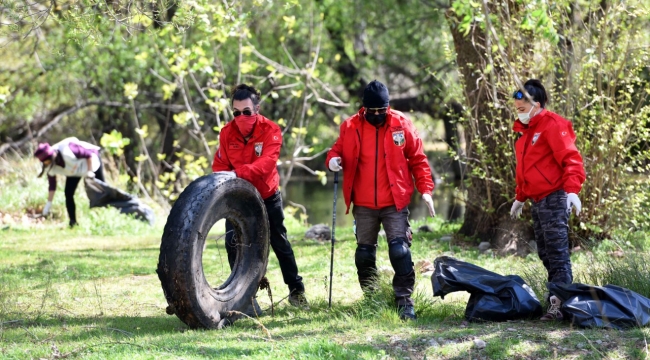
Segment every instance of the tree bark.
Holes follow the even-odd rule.
[[[458,29],[455,15],[449,12],[450,26],[456,52],[458,66],[463,82],[468,111],[468,127],[465,132],[466,148],[468,159],[468,174],[470,182],[467,191],[467,197],[464,221],[459,233],[469,237],[476,237],[482,241],[490,241],[494,239],[496,225],[509,216],[509,210],[506,199],[502,196],[503,190],[499,184],[490,180],[490,165],[477,162],[480,157],[474,144],[479,140],[486,146],[488,152],[495,153],[499,151],[495,140],[488,125],[489,121],[494,120],[496,116],[506,116],[500,111],[491,108],[490,87],[482,71],[488,62],[483,49],[477,47],[476,43],[485,46],[487,37],[478,24],[473,24],[467,37]],[[482,171],[486,174],[480,177],[472,173],[474,169]],[[495,67],[492,71],[504,71]]]

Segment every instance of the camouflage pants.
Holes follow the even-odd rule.
[[[571,284],[573,280],[569,250],[568,231],[568,221],[570,213],[567,207],[567,194],[562,189],[549,195],[538,202],[533,202],[532,213],[535,237],[538,249],[538,254],[548,272],[548,282],[557,283]]]

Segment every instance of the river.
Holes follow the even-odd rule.
[[[308,216],[308,223],[313,225],[322,223],[331,226],[333,205],[333,178],[330,178],[325,186],[318,181],[312,180],[305,181],[299,180],[292,180],[287,184],[286,194],[283,198],[284,206],[291,205],[290,201],[305,206]],[[433,193],[434,205],[437,217],[447,220],[454,220],[462,218],[464,211],[464,207],[455,197],[457,184],[442,184],[436,186]],[[346,207],[342,191],[342,182],[338,186],[337,211],[337,226],[352,226],[353,220],[352,213],[345,214]],[[415,190],[409,207],[411,220],[418,220],[428,216],[428,211],[417,190]]]

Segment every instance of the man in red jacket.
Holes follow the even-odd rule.
[[[531,79],[524,84],[524,88],[532,98],[530,102],[522,91],[518,90],[513,94],[518,117],[512,130],[522,134],[515,144],[516,156],[516,199],[511,209],[511,217],[520,217],[525,200],[529,199],[533,200],[532,213],[535,236],[538,249],[538,254],[548,272],[548,282],[571,284],[573,279],[570,260],[568,234],[568,221],[572,206],[576,208],[576,216],[581,212],[581,202],[577,195],[580,191],[585,178],[585,174],[582,158],[575,144],[576,137],[570,122],[559,115],[544,109],[548,98],[545,89],[539,80]],[[560,320],[564,317],[560,311],[560,300],[555,296],[551,296],[549,310],[540,320]]]
[[[259,113],[260,93],[253,87],[242,84],[234,88],[232,98],[234,120],[226,124],[220,132],[219,141],[220,145],[214,157],[212,168],[214,172],[223,172],[233,177],[238,177],[248,181],[260,192],[266,207],[270,229],[270,244],[279,261],[284,281],[290,289],[289,301],[293,306],[303,307],[307,306],[302,279],[299,275],[295,258],[291,245],[287,239],[281,195],[279,191],[279,176],[276,165],[279,157],[282,144],[282,134],[279,126]],[[234,229],[231,223],[226,221],[226,248],[231,269],[236,259]]]
[[[432,217],[435,213],[431,195],[434,185],[427,159],[423,151],[422,143],[412,122],[401,113],[390,109],[388,91],[385,85],[375,80],[366,85],[363,97],[364,108],[341,124],[339,137],[328,154],[326,164],[331,171],[343,171],[343,191],[348,213],[350,205],[354,201],[353,213],[356,223],[357,248],[355,254],[355,262],[361,287],[365,291],[372,291],[376,270],[376,252],[379,228],[383,225],[389,245],[389,257],[394,270],[393,287],[401,320],[416,319],[411,295],[414,287],[415,275],[410,249],[412,239],[408,221],[408,208],[415,184],[426,204]]]

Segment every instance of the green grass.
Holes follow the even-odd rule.
[[[242,320],[222,331],[189,330],[177,317],[165,315],[166,303],[155,271],[161,230],[153,227],[149,234],[105,236],[87,235],[83,229],[39,228],[10,228],[2,231],[0,249],[0,359],[56,358],[57,351],[69,358],[107,359],[120,358],[146,359],[159,358],[197,359],[202,358],[316,359],[327,358],[351,359],[406,358],[480,358],[499,359],[522,358],[645,358],[648,352],[645,340],[650,334],[648,328],[625,331],[584,330],[572,329],[567,324],[544,324],[537,321],[463,325],[464,306],[468,296],[463,293],[452,294],[444,299],[433,298],[430,279],[418,276],[415,299],[419,320],[414,323],[401,323],[393,306],[389,278],[382,278],[381,290],[372,298],[364,298],[357,283],[353,259],[355,246],[351,229],[337,229],[339,240],[336,245],[333,308],[328,310],[327,303],[330,244],[301,239],[303,229],[293,226],[290,235],[311,304],[309,311],[295,309],[283,301],[278,305],[274,316],[268,311],[258,321]],[[501,273],[516,273],[520,270],[539,267],[535,258],[496,258],[437,239],[455,228],[433,221],[434,233],[416,234],[413,246],[414,260],[432,259],[443,254],[451,255]],[[227,266],[223,241],[215,231],[207,245],[204,260],[209,279],[215,282],[225,279]],[[287,295],[275,256],[271,255],[268,272],[275,302]],[[389,265],[385,240],[378,250],[379,265]],[[488,346],[480,351],[472,345],[475,338],[483,339]],[[262,309],[271,306],[267,295],[259,292]],[[588,266],[588,262],[576,256],[576,269]]]
[[[546,324],[535,320],[503,323],[464,324],[464,309],[469,294],[453,293],[443,299],[433,298],[430,279],[418,274],[415,297],[418,321],[401,323],[393,305],[389,278],[383,276],[379,292],[365,299],[358,285],[354,263],[355,242],[351,227],[337,228],[332,309],[327,305],[330,244],[303,239],[304,230],[294,219],[288,219],[289,234],[311,305],[310,310],[299,310],[282,301],[275,308],[274,317],[269,310],[258,321],[242,320],[223,330],[191,330],[177,318],[165,314],[166,303],[155,271],[165,215],[161,213],[154,227],[104,209],[89,209],[79,206],[81,227],[70,230],[65,225],[65,215],[42,222],[0,224],[0,359],[76,358],[93,359],[211,359],[216,358],[287,359],[468,359],[547,359],[649,358],[647,342],[650,328],[619,331],[573,329],[567,324]],[[414,262],[424,259],[432,261],[440,255],[450,255],[499,273],[522,275],[540,295],[544,290],[545,271],[536,256],[502,258],[481,254],[474,248],[463,243],[439,241],[441,237],[457,230],[458,225],[430,220],[434,233],[415,233],[412,250]],[[577,279],[593,279],[595,283],[624,282],[632,288],[648,277],[646,236],[626,246],[624,237],[613,241],[638,254],[620,261],[607,256],[607,249],[572,254]],[[215,285],[229,276],[221,224],[210,233],[204,255],[204,267],[209,281]],[[0,203],[0,212],[20,215],[28,204],[36,204],[42,199],[41,186],[16,194],[0,193],[0,199],[11,199],[10,203]],[[276,257],[271,253],[267,272],[275,303],[287,295]],[[378,265],[390,266],[386,241],[381,239],[378,251]],[[269,308],[271,303],[266,293],[260,292],[257,297],[263,309]],[[473,339],[483,339],[488,345],[480,350],[473,346]],[[19,188],[6,181],[2,190]],[[625,274],[617,271],[624,265],[630,269]],[[58,211],[66,211],[58,199]],[[4,174],[0,179],[7,180],[10,175]],[[414,222],[414,229],[424,222]]]

